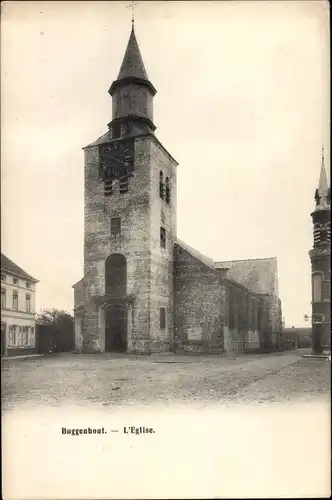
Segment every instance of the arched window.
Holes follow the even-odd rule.
[[[161,199],[164,199],[164,182],[163,173],[164,172],[160,171],[159,178],[159,194]]]
[[[320,273],[316,273],[312,276],[313,296],[313,302],[321,302],[322,300],[322,274]]]
[[[105,266],[105,293],[110,296],[114,298],[118,298],[125,297],[127,293],[127,264],[126,259],[123,255],[119,254],[112,254],[106,259]]]
[[[166,201],[169,205],[171,197],[170,182],[168,177],[166,177]]]

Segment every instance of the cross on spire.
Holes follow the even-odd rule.
[[[135,7],[139,2],[132,0],[130,5],[127,6],[127,8],[131,7],[132,14],[132,18],[131,23],[132,21],[132,27],[134,27],[135,17]]]

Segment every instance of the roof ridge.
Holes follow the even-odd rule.
[[[242,259],[224,260],[216,261],[215,263],[232,262],[240,262],[253,261],[264,260],[268,260],[277,259],[277,256],[273,256],[275,257],[268,257],[252,258]]]
[[[38,282],[38,280],[30,275],[13,261],[3,253],[1,251],[1,269],[15,275],[31,280],[35,282]]]
[[[215,269],[214,264],[214,260],[192,247],[188,244],[176,237],[175,241],[176,243],[189,253],[195,258],[205,265],[209,267],[214,270]],[[205,261],[206,258],[206,263]]]

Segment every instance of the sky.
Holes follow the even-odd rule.
[[[304,315],[311,312],[311,285],[309,251],[313,244],[311,214],[321,165],[321,148],[324,143],[327,171],[330,166],[329,119],[329,22],[328,1],[140,2],[135,8],[135,30],[149,78],[158,91],[154,99],[154,116],[157,137],[179,163],[177,174],[178,237],[217,261],[249,258],[278,257],[279,290],[286,326],[305,326]],[[1,59],[1,175],[2,211],[1,224],[2,252],[41,282],[37,285],[36,308],[59,308],[73,312],[73,284],[83,277],[84,147],[107,131],[107,124],[111,119],[111,100],[108,89],[117,76],[131,30],[131,2],[57,2],[3,1],[2,6]]]

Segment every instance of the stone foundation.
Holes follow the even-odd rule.
[[[83,340],[82,347],[83,353],[93,353],[100,352],[100,345],[98,340],[96,339],[92,340]]]

